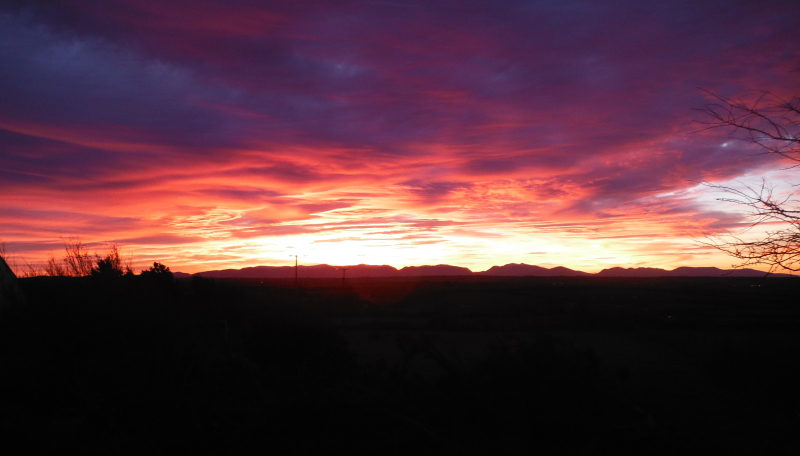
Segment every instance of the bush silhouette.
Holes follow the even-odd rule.
[[[96,260],[96,266],[92,268],[91,275],[92,277],[104,279],[114,279],[122,277],[122,271],[114,266],[113,262],[107,258],[106,258]]]
[[[83,243],[78,239],[71,239],[68,241],[64,241],[66,254],[63,262],[66,264],[66,271],[69,275],[77,277],[90,276],[93,268],[91,258]]]
[[[175,282],[173,273],[170,270],[170,268],[158,262],[154,262],[152,267],[146,270],[141,270],[141,277],[155,285],[166,288],[173,286]]]

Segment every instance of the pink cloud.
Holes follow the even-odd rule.
[[[706,6],[680,1],[633,9],[626,1],[601,4],[460,3],[424,2],[407,4],[294,2],[265,6],[250,2],[168,2],[123,0],[67,2],[0,8],[0,37],[11,43],[0,52],[0,82],[4,99],[0,104],[0,181],[4,194],[0,209],[6,241],[38,252],[63,235],[80,235],[92,243],[124,239],[140,250],[158,252],[171,241],[187,259],[254,262],[234,246],[295,243],[396,242],[398,246],[479,244],[490,250],[503,248],[490,242],[567,234],[600,240],[648,240],[653,256],[664,256],[654,238],[736,229],[744,223],[738,214],[708,208],[691,196],[674,196],[702,181],[725,181],[775,166],[743,144],[727,142],[723,132],[696,132],[692,109],[706,102],[699,86],[730,96],[748,97],[752,88],[767,88],[785,96],[797,88],[791,69],[800,66],[795,44],[800,38],[793,16],[773,3]],[[691,254],[669,247],[677,261]],[[463,247],[464,261],[480,254]]]

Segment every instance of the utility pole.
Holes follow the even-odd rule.
[[[294,255],[295,257],[295,287],[297,290],[298,286],[298,255]]]
[[[300,255],[298,254],[291,254],[290,257],[295,257],[295,289],[297,290],[299,289],[298,272],[298,259]],[[301,256],[305,256],[307,255],[303,255]]]
[[[345,273],[350,269],[348,268],[343,267],[339,268],[336,268],[342,271],[342,281],[344,287],[345,281]]]

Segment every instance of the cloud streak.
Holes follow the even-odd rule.
[[[776,166],[743,143],[728,143],[723,132],[698,132],[692,110],[705,102],[699,86],[732,97],[752,97],[752,88],[767,88],[783,96],[796,91],[800,11],[783,3],[664,2],[654,7],[625,1],[590,4],[583,2],[289,2],[267,6],[245,0],[230,2],[79,1],[10,3],[0,8],[0,169],[2,238],[27,257],[38,258],[61,236],[79,235],[89,243],[122,242],[146,263],[153,254],[187,271],[282,262],[290,251],[307,250],[317,262],[389,263],[396,266],[447,262],[479,269],[506,262],[536,261],[592,270],[619,265],[728,265],[727,260],[699,253],[690,237],[739,228],[744,220],[729,208],[715,208],[697,182],[727,181]],[[519,252],[537,252],[534,260]]]

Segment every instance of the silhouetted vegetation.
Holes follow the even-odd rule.
[[[763,182],[760,187],[754,188],[747,186],[743,189],[721,186],[712,186],[731,195],[719,201],[731,202],[743,206],[752,226],[769,224],[772,228],[760,239],[746,239],[736,236],[710,238],[705,244],[720,250],[742,261],[740,267],[761,264],[774,268],[800,272],[800,203],[794,198],[794,191],[788,196],[774,195],[774,188]],[[716,100],[698,111],[704,114],[703,122],[710,128],[727,128],[731,137],[757,145],[764,154],[777,156],[795,162],[800,162],[800,95],[796,95],[790,99],[784,99],[765,91],[753,102],[732,99],[708,92]],[[791,166],[779,165],[779,169],[796,168],[800,163]]]
[[[80,239],[72,238],[64,240],[65,256],[58,260],[52,252],[44,265],[32,264],[21,258],[25,266],[17,270],[18,276],[27,278],[41,276],[62,277],[66,276],[79,277],[90,276],[107,279],[124,275],[132,275],[133,272],[129,263],[123,264],[120,254],[118,245],[113,243],[109,245],[105,257],[94,253],[94,259],[90,255],[87,248]],[[16,264],[11,264],[12,269],[17,269]]]
[[[147,282],[153,285],[163,288],[168,288],[173,286],[175,281],[174,276],[168,267],[158,262],[154,262],[152,267],[146,270],[141,270],[141,277]]]
[[[75,277],[81,277],[90,275],[93,267],[91,258],[86,248],[79,239],[70,239],[69,241],[65,241],[65,249],[66,253],[64,260],[68,274]]]
[[[109,249],[108,254],[104,257],[96,256],[95,266],[92,268],[91,273],[92,277],[98,278],[107,281],[121,278],[124,274],[133,275],[132,270],[128,266],[124,272],[123,270],[123,266],[120,258],[118,249],[116,245],[112,244]]]
[[[47,263],[45,267],[45,271],[46,275],[56,277],[67,276],[66,269],[62,263],[58,261],[51,255],[48,259]]]
[[[796,296],[798,281],[791,279],[460,278],[352,279],[309,280],[297,291],[292,280],[174,279],[168,267],[157,263],[140,275],[120,274],[113,260],[106,263],[114,273],[83,277],[39,277],[20,280],[30,305],[15,310],[0,322],[0,392],[0,429],[6,446],[23,444],[30,454],[72,451],[132,454],[186,452],[321,454],[340,447],[352,454],[709,454],[752,454],[798,444],[787,431],[797,427],[800,403],[794,381],[798,373],[800,312],[784,296]]]

